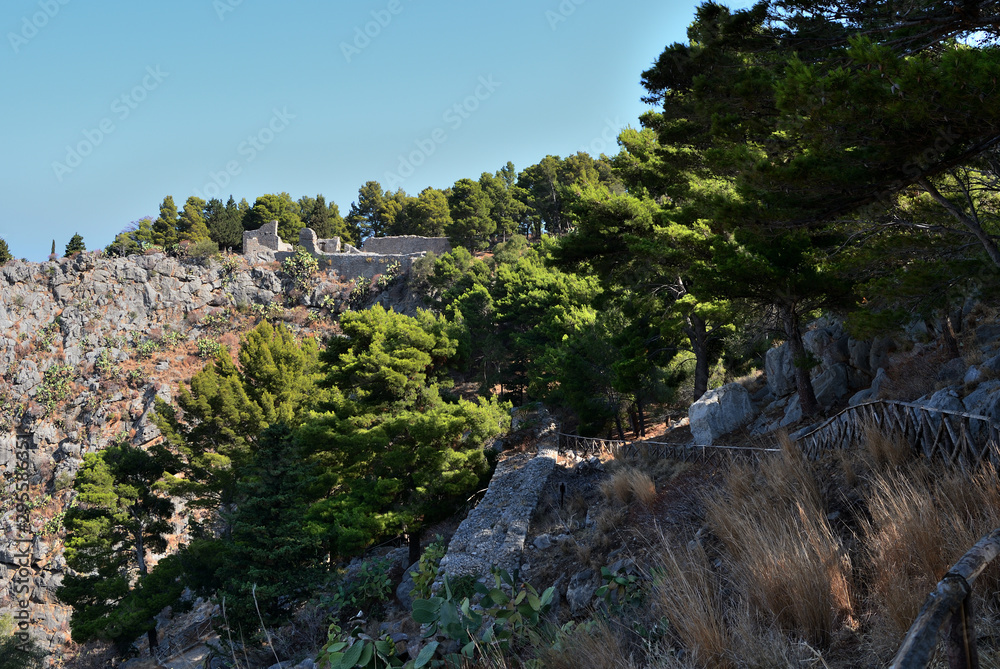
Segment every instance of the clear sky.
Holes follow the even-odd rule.
[[[493,172],[510,160],[519,171],[549,154],[617,152],[614,137],[645,110],[639,78],[668,43],[683,41],[696,4],[690,0],[521,0],[460,2],[433,0],[296,1],[252,0],[174,0],[170,2],[106,0],[4,0],[0,7],[0,120],[0,196],[0,232],[14,256],[43,261],[53,238],[60,255],[73,232],[82,234],[89,249],[106,246],[130,221],[158,213],[158,204],[170,194],[180,206],[189,195],[253,200],[261,194],[287,192],[294,198],[321,193],[347,214],[360,186],[368,179],[415,194],[427,186],[446,188],[460,178]]]

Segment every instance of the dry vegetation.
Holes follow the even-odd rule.
[[[670,511],[664,503],[672,486],[684,477],[651,475],[652,467],[626,463],[614,467],[599,488],[607,501],[597,529],[618,536],[631,535],[634,545],[645,543],[645,550],[632,552],[645,571],[645,603],[632,612],[598,611],[589,626],[579,625],[540,653],[546,667],[881,667],[890,660],[931,589],[954,562],[982,537],[1000,525],[1000,481],[992,465],[967,474],[913,456],[904,441],[868,428],[860,441],[818,462],[807,462],[788,438],[779,439],[780,453],[757,462],[735,462],[715,478],[703,478],[700,523],[664,531]],[[977,582],[975,607],[984,667],[997,658],[993,636],[1000,614],[996,565]],[[635,633],[637,629],[649,629],[659,622],[666,633],[654,638]]]

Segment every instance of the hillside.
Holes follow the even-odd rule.
[[[5,497],[2,566],[6,607],[10,610],[19,560],[14,558],[30,539],[30,596],[33,628],[45,650],[60,658],[70,649],[68,620],[72,611],[54,597],[65,573],[61,520],[73,497],[72,484],[84,456],[124,440],[145,449],[161,440],[151,415],[157,396],[169,402],[221,345],[236,352],[241,336],[262,319],[285,323],[298,338],[323,337],[338,331],[333,319],[349,305],[376,300],[410,311],[418,302],[401,279],[361,296],[335,272],[319,270],[305,290],[275,264],[249,265],[238,255],[218,260],[171,258],[158,254],[115,259],[82,253],[73,258],[39,264],[12,262],[0,269],[0,358],[2,362],[0,464],[11,477],[23,452],[30,462],[28,527],[11,497]],[[547,414],[519,413],[491,488],[498,500],[485,499],[481,506],[513,514],[512,496],[525,502],[523,510],[498,522],[485,516],[461,540],[455,525],[463,515],[439,527],[451,544],[442,566],[454,577],[500,563],[519,572],[540,591],[554,584],[561,621],[574,620],[625,652],[638,641],[609,623],[590,623],[592,607],[632,617],[622,598],[639,597],[666,557],[701,545],[717,562],[706,578],[730,582],[732,547],[719,525],[727,513],[745,513],[710,501],[724,489],[731,503],[758,508],[771,503],[733,487],[760,477],[763,488],[796,504],[814,504],[819,532],[856,564],[870,559],[870,553],[853,546],[866,531],[874,490],[894,485],[889,478],[909,457],[892,453],[892,440],[850,445],[849,453],[806,466],[786,451],[773,463],[751,468],[726,462],[610,459],[608,454],[542,452],[538,441],[560,429]],[[835,412],[868,379],[876,377],[875,387],[857,399],[880,397],[914,400],[932,406],[996,417],[1000,394],[997,370],[998,331],[984,306],[971,305],[964,318],[963,358],[945,361],[938,343],[921,327],[915,333],[924,343],[905,339],[856,342],[826,321],[813,328],[806,340],[821,362],[812,375],[862,379],[830,393],[826,408]],[[832,666],[868,666],[869,658],[885,656],[933,579],[925,574],[908,586],[910,604],[888,633],[882,623],[866,629],[865,615],[880,621],[882,614],[853,600],[831,621],[806,629],[806,641],[820,647]],[[767,355],[767,373],[743,381],[754,399],[745,432],[721,436],[723,443],[773,445],[772,429],[808,426],[788,408],[793,385],[782,371],[786,355],[779,346]],[[408,618],[409,597],[402,591],[390,605],[381,628],[410,639],[418,635]],[[936,561],[932,574],[998,520],[991,515],[962,522],[967,528]],[[652,416],[646,426],[653,441],[691,442],[687,420],[665,430]],[[602,566],[625,579],[623,589],[602,605]],[[175,515],[167,553],[188,540],[187,514]],[[728,636],[721,657],[743,652],[766,627],[738,639]],[[393,591],[410,565],[405,548],[391,554]],[[167,647],[192,630],[181,617],[175,624],[162,620]],[[521,484],[508,477],[525,468],[518,451],[531,462],[551,459]],[[511,527],[493,550],[471,537],[500,527]],[[288,660],[318,649],[324,624],[311,643],[287,646]],[[968,501],[970,514],[997,493],[981,475],[983,498]],[[459,568],[461,544],[478,556],[475,568]],[[792,644],[780,652],[804,660],[803,647]],[[678,628],[677,649],[695,644]],[[875,631],[891,640],[858,641]],[[804,482],[782,492],[788,476]],[[917,463],[904,467],[925,481]],[[955,521],[944,508],[941,524]],[[681,652],[677,667],[690,664]],[[675,597],[654,588],[655,597]],[[774,604],[756,603],[762,613]],[[676,560],[697,560],[696,552]],[[786,622],[795,631],[801,620]],[[189,650],[200,638],[187,640]]]

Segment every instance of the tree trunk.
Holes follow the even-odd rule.
[[[645,428],[645,419],[642,404],[641,395],[637,394],[636,401],[636,409],[638,418],[640,433],[639,437],[646,437]]]
[[[626,441],[622,423],[621,420],[620,411],[616,412],[615,419],[615,423],[619,437],[620,441]]]
[[[153,628],[148,631],[147,635],[149,643],[150,655],[152,656],[154,655],[154,651],[158,646],[158,635],[155,626]]]
[[[407,537],[409,553],[408,557],[409,565],[413,565],[419,561],[421,553],[421,545],[422,531],[415,531],[417,532],[408,533]]]
[[[793,355],[795,380],[803,416],[812,416],[818,412],[818,404],[808,368],[806,364],[807,358],[802,337],[798,316],[790,306],[782,304],[778,306],[783,323],[789,348]]]
[[[957,358],[961,356],[957,338],[952,323],[951,315],[946,315],[944,319],[942,336],[944,345],[949,359]]]
[[[709,357],[707,328],[705,321],[693,312],[688,317],[685,332],[689,337],[696,360],[695,371],[693,401],[697,401],[707,392],[709,379],[710,361]]]

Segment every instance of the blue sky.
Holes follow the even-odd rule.
[[[16,257],[43,260],[54,238],[60,254],[74,231],[83,235],[88,248],[105,247],[128,222],[156,213],[164,196],[171,194],[180,205],[191,194],[253,199],[264,193],[288,192],[295,198],[322,193],[346,214],[361,185],[371,178],[414,194],[428,186],[446,188],[458,179],[495,171],[510,160],[519,171],[549,154],[565,156],[580,150],[615,153],[614,136],[644,111],[639,77],[668,43],[683,41],[696,4],[685,0],[509,0],[505,2],[445,2],[425,0],[366,0],[362,2],[235,0],[192,0],[123,2],[72,0],[4,0],[0,9],[1,145],[5,159],[0,164],[0,233]]]

